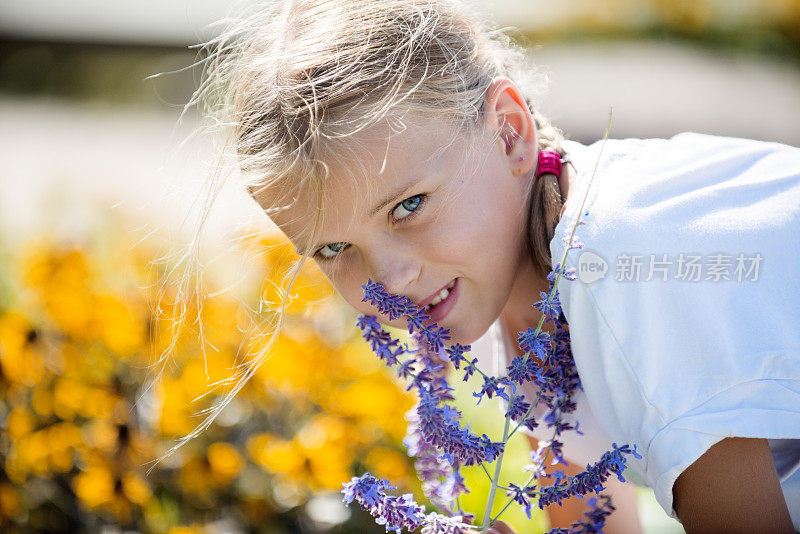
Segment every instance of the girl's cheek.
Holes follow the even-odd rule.
[[[337,293],[351,306],[360,313],[370,314],[374,312],[367,303],[362,302],[363,292],[361,288],[361,284],[366,283],[366,278],[362,281],[356,279],[358,275],[345,277],[341,273],[327,273],[328,277]]]

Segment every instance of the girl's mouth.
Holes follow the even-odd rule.
[[[459,292],[459,279],[457,278],[452,281],[436,295],[432,301],[425,306],[425,310],[430,316],[430,321],[425,322],[440,322],[453,308],[458,298]]]

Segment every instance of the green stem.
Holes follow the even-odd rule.
[[[495,472],[490,489],[485,511],[483,524],[481,528],[481,532],[486,532],[491,524],[491,513],[500,476],[503,457],[505,452],[505,445],[502,451],[498,457],[496,462]],[[510,426],[510,418],[506,416],[503,434],[503,442],[507,442]]]
[[[493,481],[493,477],[492,476],[487,469],[484,463],[482,462],[481,461],[480,465],[484,472],[488,478],[490,482]]]
[[[587,192],[583,197],[576,221],[573,225],[567,245],[563,255],[559,271],[555,277],[552,289],[546,298],[549,304],[557,290],[562,271],[566,269],[566,259],[588,196],[589,187],[591,186],[599,164],[601,154],[610,131],[612,115],[610,111],[608,121],[596,163],[587,187]],[[510,418],[506,415],[503,438],[504,448],[498,459],[487,504],[481,531],[485,532],[489,526],[497,520],[513,501],[513,497],[509,499],[502,509],[494,518],[490,518],[491,511],[498,483],[503,455],[507,441],[519,428],[522,423],[517,424],[513,431],[509,434]],[[545,321],[545,314],[541,314],[535,331],[538,336]],[[542,392],[538,392],[536,401],[532,405],[525,417],[534,409],[540,398]],[[552,444],[546,451],[541,464],[544,465],[552,449]],[[534,480],[535,476],[531,475],[523,487],[526,487]],[[522,361],[527,361],[530,353],[526,352]],[[514,397],[512,393],[508,402],[510,406]],[[557,432],[554,432],[551,441],[555,439]],[[560,413],[556,425],[562,417]]]
[[[490,524],[495,522],[500,516],[510,505],[514,501],[512,496],[507,502],[498,514],[493,518],[491,520]],[[541,462],[543,466],[546,462],[552,448],[551,444],[546,450],[543,458]],[[535,479],[534,475],[531,475],[522,487],[524,488],[530,485],[530,483]],[[552,442],[558,434],[554,431],[553,435],[550,441]],[[560,413],[556,423],[560,422],[561,414]]]
[[[512,499],[508,501],[495,517],[492,519],[491,523],[492,523],[496,522],[499,518],[511,504],[513,502],[514,502],[512,497]]]
[[[515,427],[511,432],[508,437],[509,440],[517,431],[523,424],[525,420],[526,420],[537,405],[541,397],[541,391],[536,394],[538,395],[527,412],[520,422]]]

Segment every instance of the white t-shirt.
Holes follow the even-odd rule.
[[[561,238],[571,230],[578,214],[589,212],[575,233],[583,248],[569,250],[566,265],[575,269],[579,280],[561,280],[558,289],[569,326],[573,353],[583,385],[576,415],[586,436],[565,433],[565,455],[579,462],[595,462],[611,442],[636,444],[644,459],[629,458],[629,469],[655,491],[658,502],[672,518],[672,487],[679,474],[724,437],[768,438],[795,530],[800,528],[800,149],[781,144],[689,133],[666,139],[630,139],[599,141],[589,146],[566,140],[564,145],[579,172],[570,187],[567,205],[550,245],[553,266],[562,261],[566,246]],[[595,164],[597,168],[585,202],[581,207]],[[498,324],[487,335],[497,334]]]

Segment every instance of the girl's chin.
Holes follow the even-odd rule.
[[[469,345],[473,343],[483,336],[488,330],[491,325],[488,325],[484,328],[479,328],[473,325],[467,325],[462,324],[450,328],[450,340],[448,340],[448,344],[453,344],[458,343],[462,345]]]

